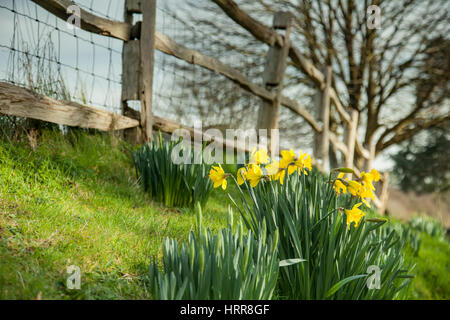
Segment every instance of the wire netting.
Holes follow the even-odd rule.
[[[0,45],[0,80],[27,87],[41,93],[55,97],[103,107],[115,112],[120,112],[122,41],[74,28],[29,0],[6,0],[0,4],[0,14],[2,27]],[[155,55],[154,106],[155,113],[190,124],[194,118],[201,119],[207,118],[209,124],[214,125],[229,121],[238,110],[256,113],[257,100],[235,84],[212,72],[157,51]],[[220,57],[225,49],[219,36],[205,33],[171,11],[175,2],[166,3],[159,0],[157,14],[157,30],[188,47],[210,55]],[[123,20],[124,0],[79,0],[75,2],[81,8],[99,16],[115,20]],[[246,57],[242,56],[238,59],[236,54],[228,53],[223,62],[245,71]],[[219,89],[207,84],[221,84]],[[139,14],[135,20],[139,20]]]
[[[0,47],[0,80],[27,87],[39,93],[62,99],[103,107],[115,112],[120,112],[121,74],[121,41],[83,31],[58,18],[32,2],[28,0],[4,0],[0,5],[1,28]],[[121,1],[104,1],[80,0],[76,3],[93,12],[97,7],[108,8],[104,12],[104,17],[115,18],[120,17],[123,13],[123,1],[121,6],[117,6]],[[101,2],[109,5],[101,7]]]
[[[122,112],[121,100],[122,72],[122,41],[84,31],[70,25],[29,0],[5,0],[0,3],[0,80],[27,87],[39,93],[59,99],[69,100],[99,107],[118,113]],[[252,129],[256,127],[257,116],[262,100],[251,94],[235,83],[221,75],[155,50],[155,59],[153,102],[153,111],[155,115],[178,121],[191,127],[195,121],[201,121],[203,129],[214,128],[223,130],[227,128]],[[180,44],[209,56],[214,57],[245,74],[252,82],[261,85],[267,47],[231,21],[224,15],[218,15],[208,0],[189,1],[168,0],[157,1],[156,29]],[[124,0],[75,0],[76,5],[89,12],[108,19],[124,21]],[[282,110],[281,119],[292,119],[292,113],[288,110]],[[141,109],[139,101],[131,101],[128,105],[137,110]],[[141,19],[141,15],[135,13],[133,24]],[[227,24],[231,27],[224,29],[220,27]]]

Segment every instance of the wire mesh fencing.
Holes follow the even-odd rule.
[[[121,113],[122,59],[122,41],[88,32],[72,26],[29,0],[4,0],[0,5],[0,80],[29,88],[38,93],[58,99],[67,100],[104,108],[115,113]],[[174,120],[191,127],[195,121],[201,121],[203,129],[214,128],[221,130],[228,128],[255,129],[261,100],[222,75],[155,50],[155,63],[153,87],[153,113],[157,116]],[[216,15],[217,11],[210,10],[211,2],[206,0],[190,1],[167,0],[157,2],[156,29],[178,43],[219,60],[242,73],[255,83],[261,86],[267,47],[235,25],[223,30],[224,23],[213,23],[219,19],[227,19],[226,15]],[[124,0],[76,0],[76,5],[92,14],[112,20],[124,21]],[[292,118],[290,111],[282,110],[281,120]],[[140,110],[139,100],[128,103],[135,110]],[[135,16],[133,23],[141,19],[139,14]]]
[[[32,2],[28,0],[5,0],[0,6],[0,15],[2,23],[2,34],[0,42],[0,76],[1,80],[29,88],[39,93],[59,99],[70,100],[101,107],[116,112],[120,112],[121,62],[121,41],[87,32],[71,26],[66,22],[58,18]],[[113,0],[105,1],[87,1],[80,0],[76,3],[93,12],[100,2],[107,3],[105,16],[118,17],[123,13],[117,9],[123,7],[123,0],[121,6],[117,6],[113,13],[112,4],[122,2]]]

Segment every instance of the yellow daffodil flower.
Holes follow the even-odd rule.
[[[364,190],[364,188],[362,184],[356,181],[351,180],[351,181],[348,182],[347,190],[348,188],[348,190],[353,196],[360,197]]]
[[[241,167],[237,172],[237,181],[239,185],[242,185],[247,178],[246,177],[247,173],[247,169],[245,167]]]
[[[254,148],[250,158],[250,163],[253,164],[265,164],[269,163],[269,157],[266,150],[265,149],[261,149],[257,151],[256,152],[256,148]]]
[[[363,203],[369,208],[371,207],[368,201],[363,198],[371,198],[373,201],[375,198],[374,194],[372,190],[372,189],[366,186],[364,186],[364,190],[362,192],[360,196]]]
[[[279,163],[278,161],[272,161],[272,162],[267,165],[266,165],[265,169],[267,170],[267,174],[270,176],[273,176],[278,172],[280,168]]]
[[[281,151],[282,158],[280,161],[280,168],[288,168],[288,174],[290,175],[296,171],[300,174],[303,170],[304,174],[308,174],[305,168],[312,170],[312,160],[310,156],[300,150],[298,158],[292,149],[288,150],[290,151],[286,150]]]
[[[366,184],[364,185],[357,181],[349,180],[351,181],[348,181],[347,189],[349,193],[356,197],[362,198],[361,199],[361,200],[366,206],[370,208],[370,205],[368,201],[363,198],[369,198],[374,199],[374,195],[372,189]],[[337,182],[334,186],[339,185]],[[339,194],[338,190],[335,189],[338,193]]]
[[[288,150],[290,151],[286,150],[281,151],[281,155],[282,157],[279,163],[281,168],[288,168],[288,173],[289,175],[293,173],[296,169],[295,166],[291,165],[295,162],[296,158],[296,156],[293,150],[293,149]],[[289,169],[288,167],[289,165]]]
[[[308,169],[310,172],[312,169],[312,159],[310,155],[306,155],[308,156],[304,159],[304,168]],[[305,174],[307,174],[307,172],[305,169]]]
[[[307,154],[302,152],[302,150],[299,151],[299,155],[298,157],[294,163],[294,164],[298,169],[300,174],[303,171],[307,176],[308,172],[304,169],[308,168],[306,169],[312,170],[312,165],[311,167],[312,162],[311,157]]]
[[[359,204],[355,204],[351,210],[345,210],[346,216],[347,220],[346,218],[347,227],[350,228],[352,222],[354,222],[356,224],[353,226],[358,227],[360,221],[365,214],[364,212],[359,209],[362,203],[357,203]]]
[[[255,164],[251,164],[246,175],[247,180],[250,182],[251,187],[256,187],[263,177],[264,175],[260,166]]]
[[[280,167],[280,165],[278,161],[273,161],[272,163],[268,164],[265,168],[267,171],[267,173],[272,181],[274,181],[279,180],[281,185],[282,184],[284,183],[285,172],[285,169]]]
[[[375,190],[375,188],[372,183],[373,180],[374,182],[374,178],[372,174],[371,173],[367,173],[363,171],[362,173],[361,171],[361,179],[366,187],[372,189],[370,190]]]
[[[280,184],[283,185],[284,183],[284,182],[286,171],[285,169],[280,169],[275,176],[275,179],[280,181]]]
[[[342,179],[344,177],[344,173],[340,173],[337,178],[335,182],[333,187],[338,195],[339,195],[342,189],[342,193],[345,194],[347,193],[347,186],[338,179]]]
[[[228,176],[224,171],[220,165],[218,166],[213,166],[209,174],[210,179],[212,180],[214,184],[214,188],[221,186],[224,191],[227,187],[227,183],[226,179]]]
[[[375,188],[373,185],[373,181],[380,181],[380,175],[378,171],[373,169],[369,172],[361,172],[360,177],[357,181],[354,181],[346,179],[344,182],[342,179],[345,173],[340,173],[337,178],[333,187],[338,195],[339,195],[341,191],[345,194],[347,189],[350,194],[356,197],[361,198],[362,203],[364,203],[367,207],[371,207],[368,200],[369,199],[375,200],[375,193],[374,195]]]
[[[365,187],[364,185],[363,190],[360,195],[363,198],[371,198],[373,201],[375,197],[374,198],[374,194],[372,190],[372,189],[366,186]]]
[[[375,169],[372,169],[370,172],[370,173],[372,176],[374,181],[377,182],[379,181],[381,177],[379,172]]]

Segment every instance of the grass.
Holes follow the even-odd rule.
[[[65,137],[56,132],[44,131],[38,148],[34,151],[21,142],[11,146],[7,141],[0,141],[0,299],[74,299],[109,299],[150,298],[147,289],[142,281],[142,276],[146,274],[150,256],[159,253],[162,240],[167,236],[185,239],[194,224],[195,216],[188,210],[167,209],[152,201],[137,184],[127,145],[107,135],[72,133]],[[215,230],[227,224],[226,194],[215,190],[213,197],[205,209],[204,225]],[[82,290],[66,290],[66,268],[70,265],[77,265],[82,271]]]
[[[106,134],[89,134],[82,131],[70,131],[66,137],[55,131],[43,131],[39,145],[34,151],[24,142],[11,143],[0,138],[0,299],[146,299],[151,297],[144,281],[148,268],[150,256],[161,254],[162,240],[167,236],[181,240],[186,239],[195,222],[195,214],[187,209],[168,209],[150,199],[137,183],[130,155],[130,146],[119,140]],[[409,256],[417,262],[417,277],[413,282],[412,299],[449,299],[450,249],[448,242],[423,235],[419,259]],[[221,190],[214,190],[203,213],[203,226],[216,230],[226,226],[228,199],[226,193]],[[80,267],[82,274],[80,291],[66,289],[67,268],[70,264]],[[231,182],[228,190],[234,192]]]
[[[422,244],[417,259],[409,254],[409,259],[414,259],[417,265],[416,268],[416,277],[413,282],[413,286],[411,294],[411,299],[431,300],[446,300],[450,299],[450,246],[448,240],[440,240],[427,234],[423,233],[421,234]]]

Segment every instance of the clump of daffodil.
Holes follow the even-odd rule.
[[[271,181],[278,181],[283,185],[286,171],[288,171],[289,175],[295,172],[308,174],[307,170],[312,170],[312,160],[309,155],[300,151],[298,157],[292,149],[289,151],[284,149],[281,153],[281,161],[271,160],[265,149],[256,150],[256,147],[251,154],[249,163],[243,167],[239,168],[236,175],[238,185],[242,185],[247,180],[252,188],[256,187],[262,180]],[[214,187],[222,186],[225,191],[227,184],[226,180],[230,175],[225,173],[219,164],[219,167],[213,166],[209,176],[214,183]]]
[[[358,227],[359,223],[363,216],[365,216],[365,213],[361,210],[359,208],[362,204],[362,202],[360,203],[355,204],[351,210],[345,210],[346,216],[346,217],[347,228],[350,228],[352,222],[356,223],[355,224],[354,227]]]
[[[226,180],[229,176],[229,174],[226,174],[221,166],[217,166],[213,166],[210,171],[209,176],[212,181],[213,181],[214,187],[215,188],[221,186],[223,190],[225,190],[227,186],[227,180]]]

